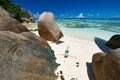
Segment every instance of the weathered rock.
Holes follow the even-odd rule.
[[[30,23],[28,22],[34,23],[35,21],[33,16],[32,13],[24,9],[21,10],[25,13],[24,14],[22,17],[22,22],[23,22]]]
[[[120,48],[117,48],[119,49],[109,51],[107,54],[103,53],[98,53],[93,55],[92,66],[94,74],[95,80],[119,80],[120,78]]]
[[[119,48],[120,48],[120,35],[114,35],[114,37],[113,35],[109,41],[108,41],[106,45],[114,49]]]
[[[38,31],[40,36],[46,40],[51,41],[57,41],[62,37],[63,37],[62,31],[61,33],[59,26],[58,28],[58,26],[55,22],[53,13],[51,12],[43,12],[40,16],[38,22]]]
[[[54,53],[51,49],[43,48],[40,44],[36,43],[36,41],[30,39],[20,34],[12,33],[14,32],[4,31],[0,31],[0,80],[56,80],[56,76],[55,76],[54,72],[57,67],[55,60],[56,59]]]
[[[42,47],[51,49],[51,48],[47,42],[43,39],[35,34],[31,32],[23,32],[19,34],[23,35],[28,38],[34,41],[42,46]]]
[[[18,21],[11,17],[10,17],[9,13],[0,6],[0,30],[3,31],[11,31],[17,33],[25,32],[29,30]]]

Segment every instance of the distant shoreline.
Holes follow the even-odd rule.
[[[54,18],[57,19],[120,19],[120,18]]]
[[[56,20],[59,19],[78,19],[82,20],[89,19],[94,19],[92,20],[97,19],[101,20],[99,19],[103,20],[102,19],[108,20],[107,19],[111,20],[109,19],[114,20],[112,19],[116,20],[120,20],[120,18],[55,18]],[[38,20],[38,18],[35,18],[35,20]]]

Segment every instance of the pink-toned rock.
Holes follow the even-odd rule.
[[[63,34],[60,29],[56,23],[54,19],[54,16],[52,12],[43,12],[40,16],[38,22],[38,31],[40,36],[46,40],[51,41],[58,41],[62,36],[63,38]]]
[[[111,50],[108,52],[106,53],[108,54],[104,53],[98,53],[93,55],[92,62],[92,66],[95,79],[96,80],[120,80],[120,48],[112,50]]]

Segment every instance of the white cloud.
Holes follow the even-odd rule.
[[[93,14],[90,15],[93,16]]]
[[[98,16],[101,14],[96,14]]]
[[[88,17],[91,17],[95,15],[92,14],[88,13]]]
[[[91,14],[88,14],[88,18],[90,15]]]
[[[78,17],[79,18],[84,18],[84,17],[83,13],[80,13]]]
[[[65,17],[65,15],[63,14],[60,15],[63,17]]]
[[[71,18],[75,18],[72,16],[68,17]]]
[[[33,14],[34,18],[39,18],[40,14],[38,11],[36,14]]]

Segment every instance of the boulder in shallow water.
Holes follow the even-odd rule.
[[[95,79],[96,80],[119,80],[120,76],[120,48],[117,49],[113,50],[112,50],[107,53],[108,54],[102,53],[98,53],[93,55],[92,66]]]
[[[54,53],[51,49],[47,48],[45,48],[39,44],[35,41],[30,39],[29,38],[22,35],[7,31],[0,31],[0,80],[56,80],[57,77],[56,76],[54,72],[56,70],[57,66],[55,59],[56,59]]]
[[[40,36],[46,40],[51,41],[58,41],[62,36],[63,38],[63,34],[60,29],[56,23],[54,19],[54,16],[52,12],[43,12],[40,16],[38,22],[38,31]]]
[[[120,35],[114,35],[114,37],[113,35],[109,41],[108,41],[106,45],[114,49],[119,48],[120,48]]]

